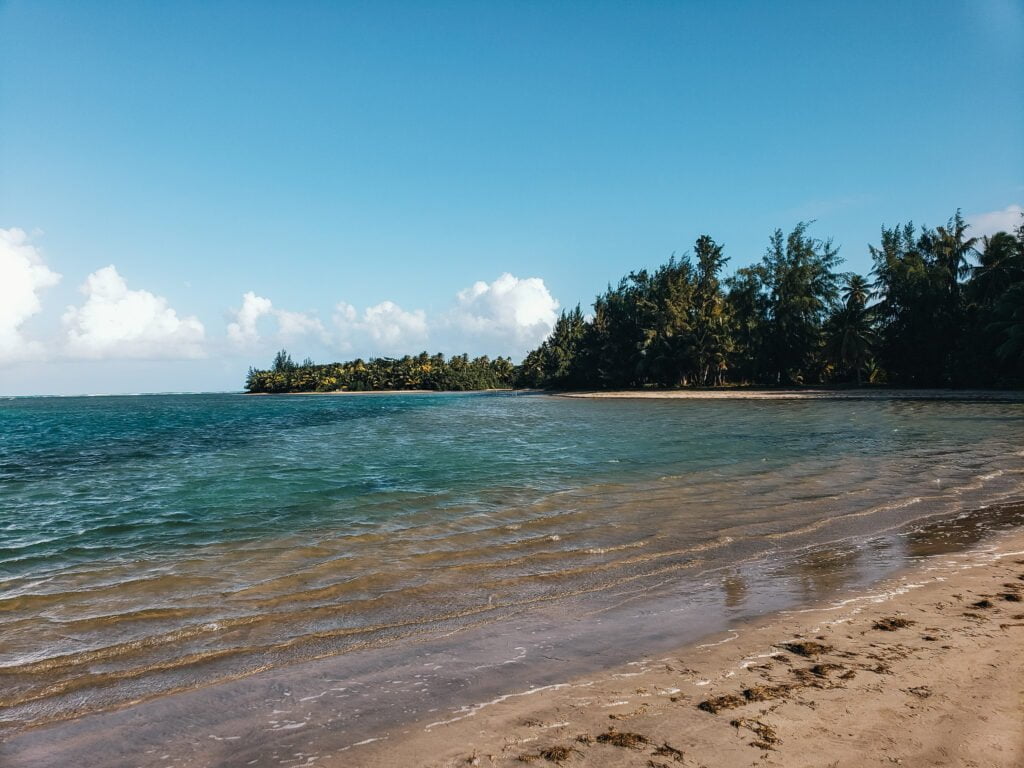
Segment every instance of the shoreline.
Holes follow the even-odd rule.
[[[842,768],[864,765],[972,765],[968,758],[981,749],[985,766],[1017,766],[1024,757],[1024,735],[1017,726],[1024,712],[1024,681],[1013,673],[1024,666],[1024,603],[1001,598],[1012,591],[1024,598],[1024,526],[1019,524],[975,538],[976,526],[937,534],[903,567],[882,578],[830,591],[829,597],[746,616],[648,651],[629,652],[629,634],[606,636],[597,660],[612,650],[619,656],[582,671],[568,663],[539,678],[512,665],[523,649],[492,647],[481,663],[463,634],[454,629],[451,647],[409,659],[403,651],[385,655],[368,678],[349,678],[330,660],[283,668],[260,682],[253,678],[200,688],[15,734],[0,755],[25,768],[63,763],[72,754],[90,754],[88,765],[157,765],[154,755],[174,754],[177,766],[275,764],[282,749],[298,750],[311,767],[366,768],[400,765],[428,767],[554,765],[649,766],[833,765]],[[427,668],[452,668],[468,682],[478,673],[494,679],[490,689],[426,708],[380,729],[322,742],[317,730],[352,721],[386,689],[420,675]],[[918,744],[927,743],[935,728],[975,729],[982,744],[972,742],[944,763],[934,755],[915,761],[916,753],[877,750],[877,762],[862,759],[867,745],[893,744],[913,730]],[[345,703],[326,704],[332,719],[318,722],[278,712],[325,696],[317,680],[348,685]],[[778,647],[797,638],[832,645],[834,651],[807,658]],[[712,715],[697,708],[701,702],[724,695],[741,704]],[[916,622],[889,632],[872,630],[872,622],[897,617]],[[623,747],[608,741],[608,727],[646,739]],[[202,715],[210,696],[232,712],[226,720]],[[268,703],[261,692],[284,691],[268,724],[260,714]],[[772,735],[763,751],[750,748],[752,736],[744,722]],[[847,735],[821,743],[846,717],[859,725]],[[687,754],[685,761],[663,760],[665,743]],[[928,677],[939,664],[950,675],[945,688]],[[822,561],[823,572],[806,571],[806,579],[828,579],[829,562]],[[804,753],[829,756],[827,763],[798,761]],[[1012,757],[983,751],[993,739]],[[988,697],[1002,724],[992,732]],[[187,738],[172,724],[182,718],[190,725]],[[293,735],[263,741],[268,730]],[[887,717],[875,715],[882,700]]]
[[[1014,389],[999,390],[985,389],[850,389],[808,388],[765,389],[724,388],[720,389],[605,390],[552,392],[546,393],[556,397],[581,399],[753,400],[900,400],[1024,402],[1024,390]]]
[[[524,393],[528,390],[516,390],[510,389],[455,390],[406,389],[388,390],[343,390],[299,392],[242,392],[247,396],[266,396],[291,395],[312,396],[316,395],[337,396],[382,395],[407,395],[440,394],[454,395],[461,394],[510,393]]]
[[[1024,679],[1018,671],[1024,668],[1024,528],[996,534],[975,547],[926,557],[872,587],[814,607],[785,610],[746,621],[659,658],[641,658],[598,674],[537,687],[514,687],[497,699],[468,704],[337,754],[326,755],[316,764],[327,767],[413,765],[426,767],[554,765],[649,766],[834,766],[840,768],[868,765],[941,766],[979,765],[1012,767],[1024,764]]]

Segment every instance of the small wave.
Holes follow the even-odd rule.
[[[584,551],[588,554],[593,554],[600,555],[618,551],[637,548],[641,548],[647,545],[648,541],[637,541],[639,542],[626,543],[618,545],[603,547],[597,547],[589,548]]]

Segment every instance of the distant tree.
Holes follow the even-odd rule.
[[[290,355],[285,349],[281,349],[275,356],[272,366],[272,371],[279,373],[284,373],[293,371],[296,367]]]
[[[872,350],[874,343],[874,331],[872,314],[867,305],[870,295],[870,289],[866,278],[855,274],[845,276],[841,294],[843,301],[833,309],[826,326],[826,337],[831,359],[840,375],[853,374],[859,387],[862,383],[862,376],[869,368],[872,358]]]
[[[729,259],[723,255],[723,247],[715,242],[710,236],[702,235],[696,242],[694,251],[696,259],[696,289],[694,293],[692,326],[694,341],[694,353],[696,366],[695,381],[702,386],[722,383],[727,368],[731,342],[728,306],[719,275]]]
[[[806,232],[810,223],[800,222],[786,238],[781,230],[776,230],[762,262],[761,272],[768,295],[768,312],[764,337],[769,368],[776,383],[803,383],[819,378],[821,355],[824,343],[823,328],[827,314],[837,295],[838,275],[832,270],[839,262],[838,252],[829,240],[824,241],[809,237]]]

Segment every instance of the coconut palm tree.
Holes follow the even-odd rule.
[[[854,372],[858,386],[862,386],[862,374],[871,360],[871,353],[875,338],[873,316],[867,305],[871,293],[866,278],[855,274],[844,276],[841,292],[844,302],[834,309],[827,323],[827,336],[832,358],[838,370]]]

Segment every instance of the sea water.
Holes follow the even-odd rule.
[[[467,669],[497,669],[478,692],[499,692],[526,679],[537,682],[699,636],[728,622],[877,578],[915,558],[1021,521],[1013,505],[1024,499],[1024,405],[1018,402],[829,399],[821,400],[592,400],[498,393],[335,396],[176,395],[0,399],[0,734],[41,733],[59,724],[203,689],[236,690],[256,710],[274,695],[259,687],[271,679],[301,689],[315,667],[353,685],[386,657],[390,670],[456,655]],[[351,741],[470,695],[465,669],[453,678],[432,672],[433,688],[407,688],[403,696],[372,695],[374,716],[321,719]],[[538,635],[562,655],[563,665],[546,665],[533,653]],[[9,746],[0,751],[11,764],[32,764],[26,753]],[[231,707],[208,692],[206,700],[230,722]],[[97,746],[94,765],[120,763]]]

